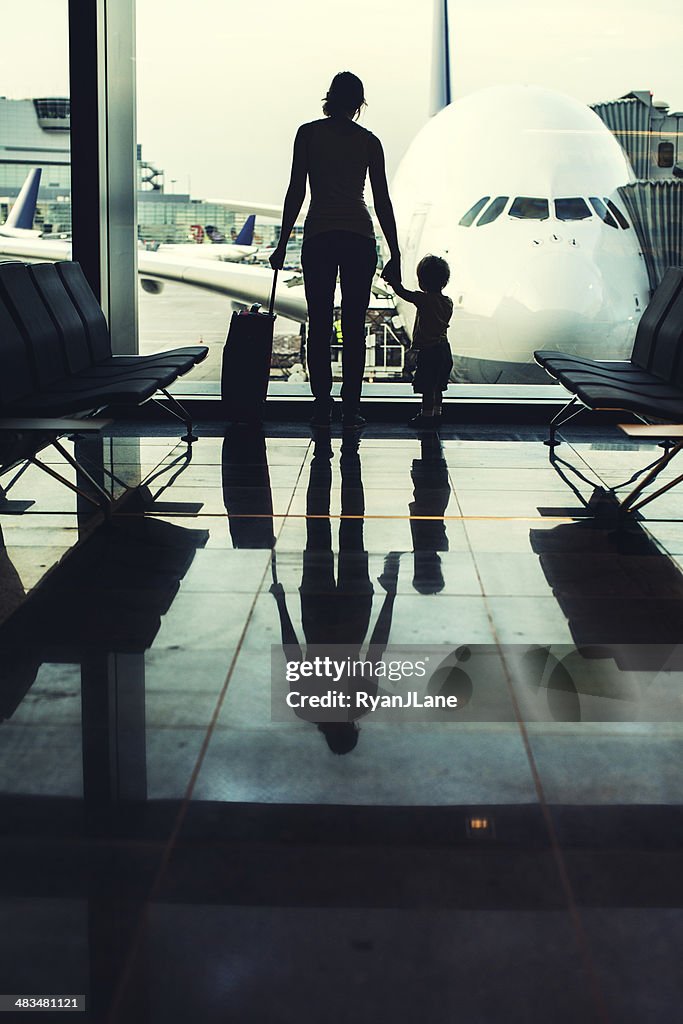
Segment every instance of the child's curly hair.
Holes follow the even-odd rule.
[[[416,270],[417,278],[421,288],[427,292],[440,291],[446,286],[450,278],[450,269],[448,264],[443,258],[429,254],[422,258],[418,264]]]

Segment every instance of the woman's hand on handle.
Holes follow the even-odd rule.
[[[279,244],[273,251],[269,258],[270,264],[273,270],[280,270],[283,268],[286,256],[286,245]]]

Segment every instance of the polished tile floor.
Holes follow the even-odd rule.
[[[87,1019],[111,1022],[412,1022],[666,1022],[677,1019],[681,1003],[681,742],[683,711],[683,504],[675,490],[650,503],[639,518],[620,526],[604,499],[596,519],[585,504],[654,459],[656,447],[631,443],[615,428],[571,432],[558,452],[573,489],[553,470],[537,428],[446,428],[441,438],[421,438],[399,428],[369,428],[361,435],[310,435],[300,425],[272,425],[264,436],[205,425],[191,452],[153,425],[75,444],[80,461],[121,500],[111,521],[36,468],[23,473],[0,511],[0,848],[2,855],[0,993],[87,994]],[[355,657],[431,657],[421,692],[455,695],[454,712],[376,710],[331,721],[317,712],[300,718],[287,704],[286,664],[328,649]],[[405,684],[379,681],[372,692],[391,696]]]

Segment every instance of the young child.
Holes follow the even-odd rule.
[[[450,268],[443,258],[428,254],[418,264],[416,271],[420,291],[410,291],[404,288],[399,280],[387,280],[397,295],[416,306],[416,312],[411,350],[417,350],[417,360],[412,389],[422,394],[421,412],[409,421],[410,425],[420,429],[436,429],[441,423],[442,392],[447,388],[453,364],[452,354],[447,337],[447,330],[453,311],[453,301],[441,292],[450,279]]]

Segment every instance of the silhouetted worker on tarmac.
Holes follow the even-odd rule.
[[[269,261],[273,268],[283,268],[287,243],[305,196],[307,176],[312,197],[304,226],[302,264],[309,319],[308,352],[309,379],[314,401],[312,425],[327,426],[332,414],[330,340],[332,333],[336,279],[339,271],[342,295],[342,417],[344,427],[361,427],[365,422],[359,411],[365,360],[365,320],[377,258],[373,223],[364,200],[364,184],[369,171],[375,209],[391,255],[382,275],[400,279],[400,258],[394,214],[387,184],[383,149],[379,138],[355,122],[366,103],[362,81],[349,71],[336,74],[324,99],[322,119],[301,125],[296,133],[290,182],[285,198],[280,239]]]

